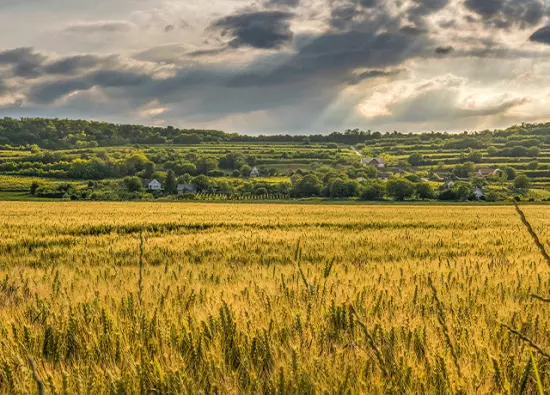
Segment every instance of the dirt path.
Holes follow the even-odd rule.
[[[362,156],[359,151],[358,152],[354,146],[350,146],[350,147],[354,153],[360,157],[362,157]]]

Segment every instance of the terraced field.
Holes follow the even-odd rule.
[[[2,202],[0,210],[0,393],[31,393],[37,389],[27,358],[32,357],[36,364],[38,378],[48,393],[435,393],[537,393],[537,372],[544,388],[550,388],[549,366],[546,351],[550,349],[550,306],[530,295],[550,295],[550,270],[512,206],[421,206],[281,205],[133,203],[72,203]],[[548,248],[550,212],[545,206],[530,205],[522,210]],[[510,329],[516,330],[540,348],[536,351]]]

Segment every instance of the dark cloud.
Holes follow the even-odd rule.
[[[74,92],[88,90],[94,87],[102,88],[114,104],[119,102],[137,107],[156,100],[162,106],[174,106],[182,117],[200,113],[205,117],[225,116],[229,114],[262,110],[273,111],[278,108],[299,105],[303,108],[305,102],[314,102],[311,110],[322,111],[323,106],[330,104],[345,86],[356,81],[372,78],[394,76],[401,70],[390,70],[409,59],[420,56],[429,57],[433,52],[433,43],[425,36],[412,36],[399,33],[380,33],[376,30],[369,31],[328,32],[322,35],[301,37],[297,40],[300,44],[293,53],[275,53],[259,56],[256,61],[246,67],[216,66],[199,63],[194,66],[186,66],[178,69],[175,76],[163,79],[126,71],[123,67],[90,73],[77,78],[36,84],[30,91],[26,102],[44,105],[52,103],[62,98],[67,98],[66,103],[71,103],[87,95],[67,96]]]
[[[550,25],[543,27],[538,30],[531,35],[530,38],[531,41],[550,45]]]
[[[465,0],[465,7],[480,16],[485,24],[491,26],[498,28],[509,28],[515,26],[521,28],[525,28],[536,25],[541,22],[547,10],[545,3],[541,0]]]
[[[41,54],[36,52],[31,48],[16,48],[18,49],[7,50],[0,53],[0,65],[11,65],[13,74],[18,77],[34,78],[40,75],[40,67],[47,57]]]
[[[457,23],[456,20],[447,20],[439,23],[439,26],[444,29],[452,29],[457,27]]]
[[[279,6],[288,7],[292,7],[292,8],[296,7],[300,4],[300,0],[264,0],[264,3],[266,7],[281,7]]]
[[[134,58],[139,60],[146,61],[161,63],[169,63],[171,64],[180,62],[191,50],[192,48],[185,45],[179,44],[168,44],[166,45],[156,46],[143,51],[141,51],[134,55]]]
[[[229,82],[230,86],[236,87],[292,83],[306,80],[312,76],[320,76],[339,81],[346,76],[350,77],[354,70],[364,68],[381,68],[398,65],[411,58],[422,55],[428,55],[426,48],[430,45],[428,38],[407,35],[399,33],[382,33],[357,31],[331,32],[313,38],[305,45],[279,65],[272,68],[266,69],[266,65],[262,62],[234,78]]]
[[[355,85],[365,80],[384,77],[392,77],[400,74],[404,71],[402,69],[388,70],[373,69],[375,70],[369,70],[361,73],[352,77],[349,82],[350,85]]]
[[[292,41],[293,33],[290,28],[290,22],[294,15],[293,13],[278,11],[261,11],[233,15],[222,18],[214,22],[209,29],[220,31],[222,36],[230,37],[229,46],[234,48],[245,47],[250,47],[262,49],[270,49],[279,48]]]
[[[137,86],[144,86],[153,79],[148,75],[126,71],[112,70],[100,70],[78,78],[41,83],[33,87],[30,92],[28,98],[32,102],[42,104],[49,104],[71,93],[78,91],[85,91],[90,89],[95,86],[103,88],[129,88]]]
[[[384,16],[389,21],[388,15],[385,8],[381,5],[380,7],[375,7],[379,4],[377,0],[336,0],[332,2],[329,23],[333,28],[342,29],[347,29],[356,27],[368,21],[370,23],[382,23],[378,21]]]
[[[0,80],[0,97],[9,92],[9,89],[6,83],[1,79]]]
[[[451,46],[440,46],[435,49],[435,53],[439,55],[445,55],[449,54],[454,51],[454,48]]]
[[[115,59],[115,56],[106,57],[102,57],[94,55],[82,55],[56,59],[52,60],[45,55],[38,52],[31,48],[17,48],[0,52],[0,65],[6,65],[10,66],[14,76],[29,79],[34,79],[46,75],[74,75],[105,64]]]
[[[70,93],[77,91],[90,89],[92,86],[88,81],[73,79],[69,80],[63,80],[44,83],[38,85],[32,89],[28,97],[28,99],[32,102],[44,104],[48,104]]]
[[[441,10],[447,6],[450,3],[449,0],[414,0],[411,7],[409,8],[408,13],[409,19],[414,23],[418,25],[423,25],[425,17]]]
[[[420,35],[428,33],[428,30],[424,28],[417,27],[417,26],[408,25],[403,27],[400,30],[401,33],[408,35]]]
[[[47,74],[72,75],[76,74],[82,71],[96,67],[102,64],[107,59],[93,55],[83,55],[81,56],[76,56],[64,58],[61,59],[48,64],[43,67],[43,72]]]
[[[89,34],[100,33],[116,33],[127,32],[132,30],[133,26],[131,23],[124,21],[99,21],[95,22],[85,23],[71,25],[65,29],[66,32],[73,33]]]

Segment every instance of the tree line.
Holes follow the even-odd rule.
[[[152,145],[157,144],[179,144],[188,145],[206,143],[237,142],[248,142],[325,143],[356,144],[377,141],[385,141],[389,144],[397,141],[405,145],[426,144],[437,142],[447,149],[486,148],[495,143],[504,143],[518,139],[528,140],[519,144],[524,147],[531,147],[550,143],[550,123],[528,124],[527,123],[502,130],[486,130],[478,132],[457,134],[437,132],[414,134],[406,134],[395,131],[391,133],[381,133],[377,131],[354,129],[327,134],[299,135],[271,135],[249,136],[215,130],[180,129],[172,126],[160,127],[116,124],[96,121],[36,118],[16,118],[0,118],[0,148],[24,147],[36,144],[41,148],[54,149],[119,146],[134,144]]]

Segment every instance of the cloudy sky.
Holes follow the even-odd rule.
[[[523,122],[550,121],[550,0],[111,0],[0,0],[0,116],[35,116],[94,119],[117,122],[219,129],[226,131],[253,134],[292,133],[324,133],[351,128],[406,132],[470,130],[501,127]]]

